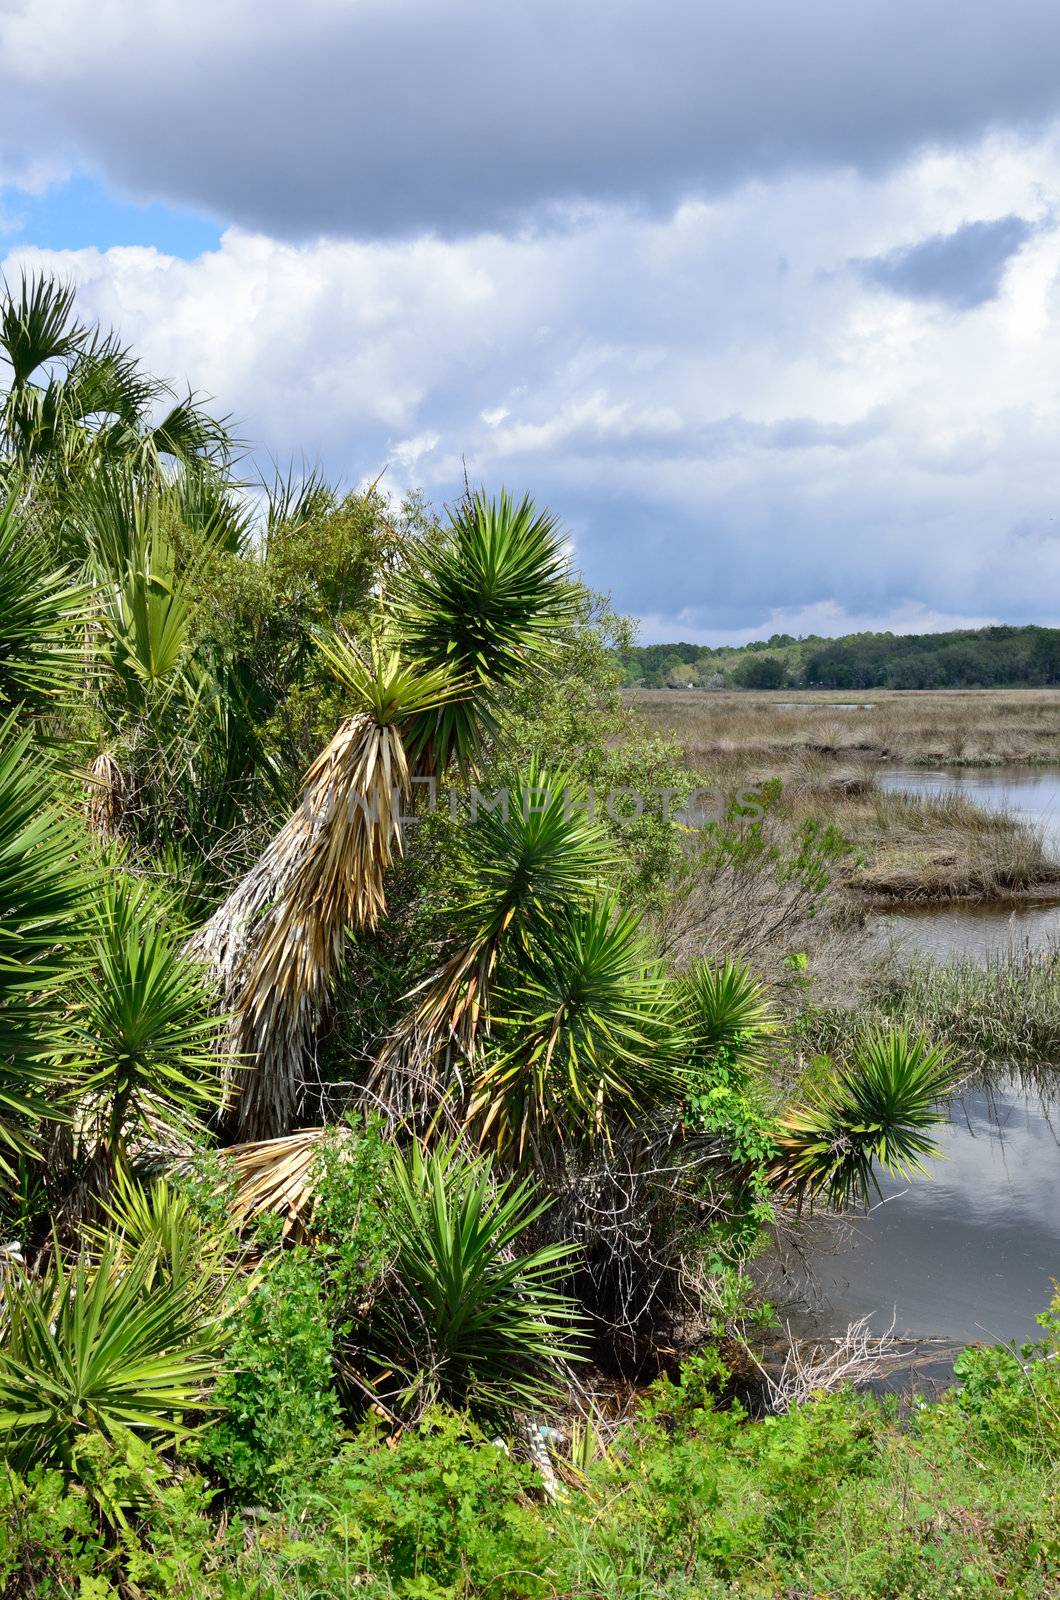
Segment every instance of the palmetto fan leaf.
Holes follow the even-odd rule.
[[[238,1227],[269,1211],[284,1217],[283,1232],[284,1237],[307,1222],[315,1209],[317,1197],[311,1178],[325,1140],[333,1139],[340,1144],[348,1135],[342,1126],[307,1128],[281,1137],[225,1147],[221,1153],[235,1184],[230,1214]]]
[[[913,1038],[903,1029],[874,1031],[858,1047],[850,1064],[832,1074],[806,1104],[791,1109],[781,1120],[777,1143],[781,1152],[772,1172],[778,1190],[799,1205],[819,1198],[836,1205],[856,1201],[868,1204],[873,1190],[880,1193],[875,1167],[904,1178],[925,1171],[922,1159],[938,1153],[929,1131],[946,1120],[939,1103],[954,1088],[958,1073],[941,1046],[931,1046],[923,1036]]]
[[[357,708],[306,774],[301,806],[270,843],[260,860],[188,945],[189,953],[208,962],[219,981],[223,1008],[232,1015],[228,1050],[248,1067],[239,1101],[239,1130],[246,1136],[267,1137],[288,1128],[296,1116],[304,1049],[335,970],[347,929],[373,926],[385,908],[384,877],[393,854],[402,849],[401,816],[410,791],[410,774],[400,728],[407,716],[464,692],[444,667],[420,671],[394,654],[375,653],[371,664],[360,660],[347,642],[336,640],[324,652]]]
[[[11,390],[15,392],[45,363],[70,358],[80,350],[88,337],[87,330],[77,322],[74,311],[75,285],[41,275],[29,277],[22,273],[17,291],[5,285],[0,299],[0,351],[11,367]]]
[[[78,831],[48,799],[50,784],[48,769],[32,755],[29,731],[16,732],[14,715],[0,725],[0,1055],[0,1170],[11,1172],[3,1154],[32,1150],[32,1127],[39,1119],[61,1115],[53,1087],[66,1046],[59,1021],[67,983],[81,960],[82,921],[91,885],[90,875],[77,864]]]
[[[87,618],[88,591],[63,570],[55,570],[33,535],[22,526],[14,496],[0,508],[0,716],[17,704],[33,714],[71,695],[86,672],[87,658],[84,642],[84,625]]]
[[[177,399],[167,385],[145,373],[130,351],[113,335],[90,330],[75,319],[73,287],[43,274],[23,279],[17,291],[5,286],[0,299],[0,356],[6,357],[12,375],[2,406],[3,444],[20,469],[61,489],[89,481],[102,463],[128,461],[157,472],[160,455],[175,455],[180,459],[226,460],[231,448],[224,424],[208,416],[191,397]],[[151,421],[156,405],[163,397],[171,399],[171,412],[157,425]]]
[[[499,984],[494,1006],[495,1057],[482,1067],[476,1078],[467,1118],[480,1135],[522,1159],[528,1148],[542,1150],[547,1142],[603,1134],[614,1115],[632,1120],[662,1095],[679,1092],[681,1037],[678,1002],[661,969],[648,957],[636,915],[625,913],[606,895],[586,906],[574,908],[539,932]]]
[[[463,898],[451,914],[455,948],[450,958],[407,997],[415,1004],[382,1051],[373,1081],[391,1103],[400,1104],[409,1085],[405,1070],[415,1061],[417,1093],[422,1091],[423,1075],[440,1049],[454,1047],[463,1058],[473,1059],[488,1016],[489,995],[504,945],[521,945],[568,906],[591,895],[614,861],[614,850],[603,828],[588,815],[579,784],[567,773],[545,771],[534,764],[517,784],[505,787],[474,809],[463,832]]]
[[[527,498],[517,503],[505,491],[494,501],[479,493],[454,512],[448,535],[399,581],[394,594],[394,619],[407,651],[432,666],[444,666],[475,684],[475,694],[418,717],[406,733],[410,757],[419,767],[441,773],[452,759],[465,770],[472,765],[493,722],[490,706],[499,688],[527,670],[555,633],[575,620],[577,609],[556,521]]]

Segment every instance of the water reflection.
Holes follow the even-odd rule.
[[[1009,812],[1041,829],[1047,846],[1060,857],[1060,767],[1039,767],[1014,766],[984,769],[888,770],[877,774],[878,786],[885,791],[940,796],[958,795],[988,810]]]
[[[914,905],[878,913],[868,919],[867,926],[883,942],[893,945],[900,954],[926,955],[941,961],[969,955],[980,961],[1029,948],[1037,950],[1060,944],[1060,903],[1055,899],[1031,899],[1017,901]]]
[[[982,960],[1021,947],[1042,948],[1060,940],[1060,900],[1053,898],[898,907],[870,918],[870,924],[880,938],[893,942],[900,951],[927,955],[943,960],[966,954]],[[1060,768],[1011,767],[986,769],[894,770],[877,774],[878,787],[887,791],[936,796],[959,795],[989,810],[1005,810],[1041,830],[1047,851],[1060,860]]]
[[[932,1177],[905,1184],[883,1180],[883,1200],[845,1231],[835,1252],[815,1254],[812,1263],[824,1300],[818,1323],[837,1328],[868,1313],[877,1332],[886,1332],[893,1319],[898,1333],[913,1336],[940,1336],[960,1341],[1031,1340],[1038,1335],[1035,1317],[1051,1300],[1053,1278],[1060,1278],[1060,1082],[1053,1088],[1048,1077],[1036,1085],[1006,1075],[990,1089],[970,1089],[952,1104],[952,1119],[938,1137],[945,1159],[931,1164]]]

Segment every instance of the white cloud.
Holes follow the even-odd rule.
[[[1060,157],[1053,134],[1031,140],[996,134],[962,153],[932,154],[875,179],[851,171],[759,181],[657,217],[597,204],[566,232],[483,233],[454,240],[288,243],[232,228],[216,250],[189,262],[136,248],[49,255],[18,250],[8,262],[42,260],[79,278],[86,309],[120,328],[158,372],[210,392],[265,455],[315,459],[349,484],[372,478],[389,462],[389,483],[419,483],[438,501],[460,490],[465,463],[473,481],[529,488],[565,518],[588,580],[647,621],[645,633],[713,640],[864,625],[932,628],[988,619],[1060,621],[1060,526],[1055,475],[1060,452],[1060,229]],[[965,311],[868,283],[860,263],[965,226],[1017,215],[1034,229],[996,275],[996,297]]]

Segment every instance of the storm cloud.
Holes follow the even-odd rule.
[[[965,311],[997,297],[1007,263],[1033,233],[1033,226],[1015,214],[990,221],[969,222],[951,233],[929,238],[911,246],[898,248],[860,266],[867,279],[898,294],[921,300],[941,302]]]
[[[419,487],[439,506],[473,482],[529,490],[562,518],[586,580],[643,621],[644,637],[721,641],[788,632],[1060,620],[1060,527],[1055,476],[1060,450],[1060,10],[1042,0],[859,0],[715,0],[372,0],[142,1],[133,20],[124,0],[0,0],[0,176],[49,200],[51,178],[69,171],[82,198],[77,243],[92,241],[92,193],[116,205],[94,248],[35,249],[31,226],[9,252],[6,271],[39,266],[77,279],[83,311],[119,329],[158,374],[208,393],[256,448],[247,469],[308,458],[346,486],[383,478],[395,497]],[[121,194],[217,218],[186,229],[175,209],[154,237],[144,214],[120,246]],[[39,243],[64,239],[61,189]]]
[[[1044,0],[806,0],[502,0],[311,0],[285,7],[256,0],[142,0],[132,12],[126,0],[9,0],[0,13],[5,92],[0,107],[0,165],[49,160],[88,167],[138,198],[178,202],[275,237],[446,235],[563,222],[587,202],[666,210],[688,196],[722,194],[732,185],[789,171],[838,166],[876,172],[924,147],[966,142],[995,127],[1033,128],[1060,110],[1060,8]]]

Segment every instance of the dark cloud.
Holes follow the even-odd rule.
[[[969,222],[950,234],[935,236],[859,264],[863,277],[869,281],[905,297],[946,303],[960,310],[970,310],[997,296],[1006,264],[1032,234],[1035,228],[1020,216],[1011,215],[992,221]]]
[[[555,203],[585,200],[662,207],[689,193],[711,193],[752,176],[819,164],[878,168],[929,142],[962,142],[995,125],[1033,125],[1060,110],[1060,8],[1045,0],[822,0],[400,0],[303,0],[192,0],[180,7],[142,0],[132,27],[126,0],[24,0],[0,16],[5,95],[0,100],[0,154],[24,154],[28,128],[36,154],[54,152],[90,166],[137,196],[169,199],[280,237],[466,232],[546,216]]]

